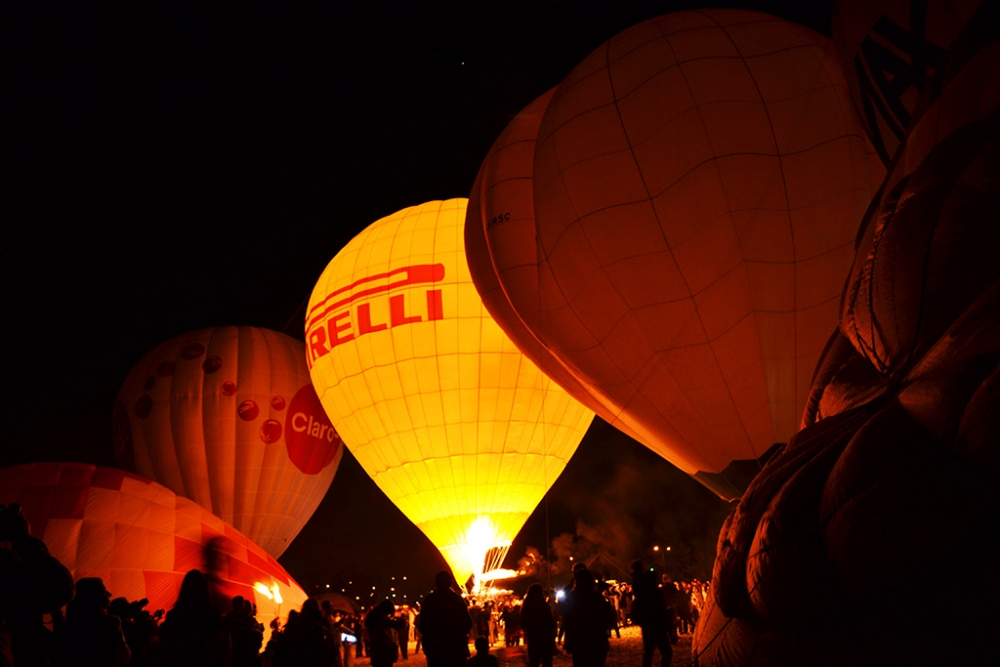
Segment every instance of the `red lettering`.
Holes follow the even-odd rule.
[[[311,357],[310,361],[317,359],[329,353],[329,349],[326,345],[326,332],[322,327],[318,327],[310,332],[309,337],[309,350],[311,354],[306,357]]]
[[[387,329],[387,325],[384,323],[373,325],[371,321],[370,304],[360,304],[357,309],[357,313],[358,335],[360,336],[368,333]]]
[[[394,327],[409,323],[418,322],[422,319],[419,315],[408,317],[405,314],[405,295],[401,294],[390,297],[390,318],[391,326]]]
[[[443,319],[442,290],[427,290],[427,299],[428,321],[439,320]]]
[[[354,338],[353,333],[343,336],[339,336],[340,332],[351,330],[351,324],[349,320],[341,324],[337,324],[340,320],[345,320],[350,316],[350,311],[343,311],[332,316],[328,321],[329,335],[331,348],[351,340]]]
[[[337,311],[357,300],[366,298],[402,287],[427,282],[438,282],[444,278],[445,270],[443,263],[432,265],[417,265],[399,268],[389,272],[369,276],[356,281],[331,293],[311,309],[308,316],[308,327],[326,317],[331,312]]]

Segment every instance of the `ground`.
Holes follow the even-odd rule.
[[[620,639],[612,635],[610,652],[605,667],[640,667],[642,660],[642,645],[639,627],[627,627],[622,629],[622,634]],[[506,649],[500,643],[491,649],[491,653],[497,656],[500,667],[522,667],[527,665],[527,657],[523,646]],[[674,649],[671,667],[689,667],[691,663],[691,634],[682,635]],[[412,650],[414,645],[411,641],[408,660],[399,659],[395,667],[426,667],[426,661],[423,653],[414,654]],[[553,667],[571,667],[572,663],[571,656],[561,652],[555,656]],[[371,662],[366,658],[352,660],[351,667],[368,667]],[[654,667],[659,667],[659,656],[655,655],[653,663]]]

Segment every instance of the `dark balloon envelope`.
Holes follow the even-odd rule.
[[[978,8],[983,4],[981,0],[952,0],[948,2],[921,0],[839,0],[833,4],[833,35],[855,107],[876,152],[886,167],[890,167],[904,143],[915,115],[919,113],[918,101],[937,68],[944,62],[950,47]]]
[[[726,9],[669,14],[625,30],[585,59],[554,92],[547,104],[538,100],[505,133],[484,163],[474,193],[484,202],[470,215],[468,235],[484,236],[495,277],[480,281],[489,295],[503,289],[513,337],[533,355],[560,362],[539,364],[567,385],[576,382],[590,393],[577,396],[605,417],[727,499],[737,498],[764,458],[797,430],[814,366],[836,321],[839,295],[851,261],[855,231],[870,197],[866,144],[829,41],[808,29],[762,14]],[[531,124],[545,105],[534,141]],[[532,206],[525,200],[530,175]],[[525,156],[534,143],[530,170]]]
[[[700,665],[999,664],[1000,652],[992,630],[1000,620],[1000,575],[995,565],[1000,539],[1000,267],[996,259],[1000,230],[996,223],[1000,203],[1000,12],[984,3],[957,33],[919,98],[908,107],[912,114],[879,199],[861,228],[854,265],[843,295],[840,326],[818,363],[801,430],[755,479],[721,531],[713,581],[713,598],[693,641]],[[942,633],[939,620],[957,608],[961,615]],[[904,3],[931,13],[947,10],[933,3]]]
[[[528,323],[536,323],[541,310],[538,287],[538,257],[536,252],[532,170],[536,135],[545,110],[555,89],[545,93],[518,114],[494,143],[481,166],[470,195],[464,231],[468,264],[473,281],[489,313],[522,352],[572,396],[609,423],[642,443],[642,436],[619,418],[620,411],[578,380],[553,353],[534,336]]]

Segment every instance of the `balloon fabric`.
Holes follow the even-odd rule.
[[[328,490],[344,451],[338,434],[325,414],[310,381],[302,342],[280,333],[261,328],[232,326],[204,329],[176,337],[152,350],[133,369],[120,390],[113,415],[117,464],[156,481],[203,506],[250,537],[275,558],[283,552],[306,523]]]

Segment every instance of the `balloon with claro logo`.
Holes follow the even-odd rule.
[[[261,545],[270,555],[278,557],[307,522],[328,489],[344,452],[338,434],[325,414],[310,381],[302,343],[280,333],[261,328],[232,326],[205,329],[180,336],[158,346],[137,364],[120,390],[114,414],[116,457],[120,466],[133,470],[202,505]]]

